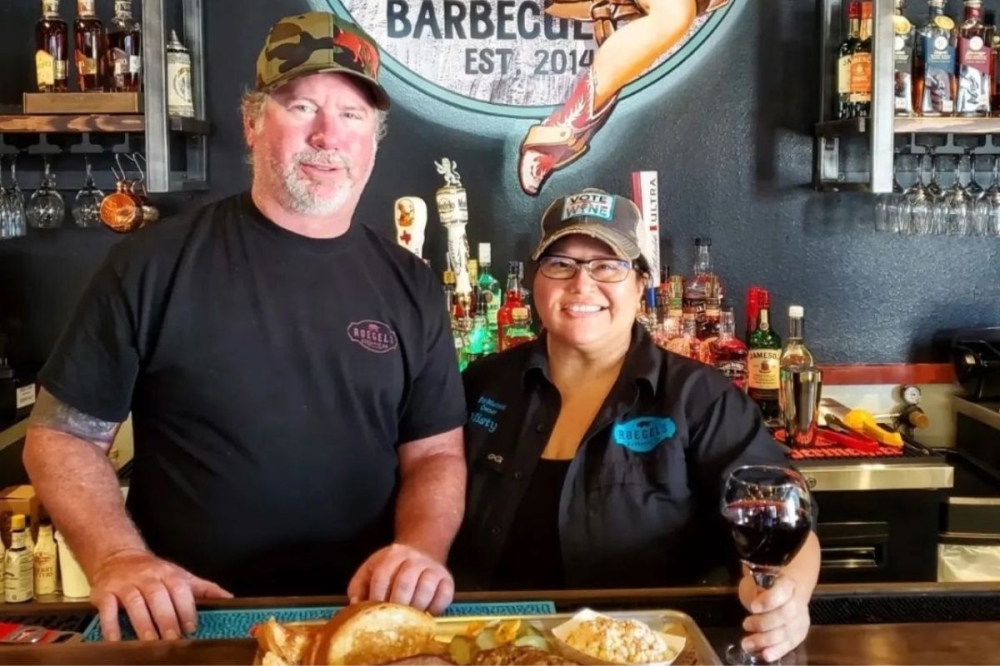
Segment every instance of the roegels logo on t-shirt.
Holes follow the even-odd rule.
[[[396,333],[385,323],[373,320],[363,320],[358,322],[352,322],[348,328],[348,335],[352,341],[360,345],[366,350],[377,353],[386,353],[395,349],[399,343]]]

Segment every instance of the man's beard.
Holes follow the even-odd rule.
[[[272,188],[284,207],[296,213],[319,217],[332,215],[340,211],[352,194],[352,186],[357,183],[359,174],[349,158],[338,151],[305,150],[295,154],[287,165],[283,165],[272,155],[263,156]],[[318,184],[302,174],[299,167],[303,164],[321,166],[332,166],[342,169],[346,172],[347,180],[337,185],[333,192],[321,195],[318,191]]]

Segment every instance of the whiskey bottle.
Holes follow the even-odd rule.
[[[918,31],[916,39],[914,77],[915,106],[918,113],[924,116],[948,116],[953,114],[957,80],[956,73],[955,25],[952,19],[944,15],[944,0],[929,0],[929,19]]]
[[[780,361],[782,342],[779,336],[771,329],[769,319],[769,297],[762,294],[756,329],[751,336],[748,348],[748,394],[758,405],[766,422],[774,422],[780,418],[779,394],[780,390]]]
[[[912,116],[914,108],[913,103],[913,65],[914,31],[913,25],[903,14],[904,0],[895,0],[895,14],[893,18],[895,79],[894,110],[896,116]]]
[[[64,92],[68,90],[68,25],[59,17],[59,0],[42,0],[42,18],[36,23],[35,34],[36,53],[35,60],[37,87],[39,92]]]
[[[988,116],[990,112],[991,74],[991,37],[992,29],[982,21],[982,0],[965,0],[965,18],[959,29],[958,46],[958,88],[955,109],[957,115],[968,117],[979,117]]]
[[[731,307],[723,307],[722,312],[718,338],[709,344],[709,362],[727,377],[742,391],[746,391],[747,373],[747,359],[748,351],[746,346],[742,341],[735,337],[735,316]]]
[[[848,23],[847,36],[838,49],[836,78],[837,82],[837,89],[835,117],[839,119],[845,119],[853,116],[853,109],[851,103],[851,57],[855,47],[859,41],[861,13],[861,0],[852,0],[848,5]]]
[[[791,305],[788,310],[789,322],[789,331],[788,338],[781,354],[780,363],[781,368],[796,366],[813,366],[813,356],[804,343],[804,307],[796,305]]]
[[[986,23],[993,28],[990,36],[991,54],[990,52],[992,77],[991,78],[991,108],[994,113],[1000,112],[1000,31],[998,31],[996,24],[996,17],[995,13],[987,12],[986,19]]]
[[[871,110],[872,84],[872,3],[866,0],[862,2],[861,13],[861,23],[859,39],[851,54],[850,77],[851,102],[853,117],[869,117]]]
[[[132,18],[131,0],[115,0],[114,5],[115,14],[107,29],[107,66],[111,89],[116,92],[139,92],[142,78],[142,54],[140,25]]]
[[[78,90],[82,92],[100,91],[104,89],[104,61],[105,57],[103,23],[95,16],[95,0],[77,0],[77,17],[74,23],[75,51],[75,59]]]
[[[710,238],[695,238],[695,256],[693,273],[684,284],[683,303],[683,316],[685,320],[690,319],[696,321],[696,334],[704,329],[707,305],[711,294],[713,273],[710,249],[712,243]],[[719,288],[721,292],[721,284]]]

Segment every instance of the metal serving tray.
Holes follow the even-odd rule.
[[[687,641],[684,649],[674,662],[672,666],[723,666],[722,662],[695,621],[687,614],[675,610],[656,609],[633,611],[598,611],[602,614],[619,619],[635,619],[645,623],[655,630],[673,634],[686,636]],[[453,636],[465,633],[470,624],[478,622],[487,623],[505,619],[519,618],[541,629],[549,630],[569,620],[576,613],[561,613],[548,615],[490,615],[459,617],[445,617],[435,619],[439,629],[437,637],[447,643]],[[309,621],[285,624],[306,629],[315,629],[326,623],[322,621]],[[260,664],[262,655],[258,653],[255,663]]]

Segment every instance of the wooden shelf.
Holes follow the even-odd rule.
[[[145,120],[143,115],[94,114],[82,115],[25,115],[0,115],[0,134],[13,133],[142,133],[145,129]],[[171,130],[187,134],[208,135],[211,126],[207,121],[191,118],[170,117]]]
[[[894,124],[894,133],[898,134],[921,133],[936,133],[945,134],[949,133],[962,134],[1000,134],[1000,118],[923,117],[908,118],[902,117],[896,117]]]
[[[948,117],[894,117],[894,134],[948,134],[975,135],[1000,134],[1000,117],[978,118]],[[868,118],[855,118],[853,119],[827,121],[815,123],[816,136],[829,139],[865,135],[868,130]]]
[[[851,136],[858,136],[867,132],[867,118],[853,118],[851,119],[824,121],[816,123],[815,130],[817,136],[825,138],[837,138]]]

